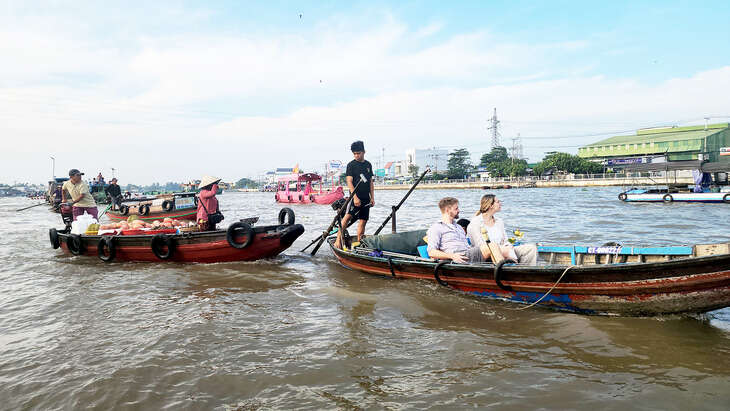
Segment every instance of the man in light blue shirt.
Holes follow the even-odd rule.
[[[478,247],[471,247],[467,241],[465,230],[459,225],[454,222],[459,216],[459,208],[458,199],[451,197],[445,197],[439,201],[439,206],[442,216],[441,221],[433,224],[427,231],[429,257],[437,259],[450,259],[454,262],[458,263],[471,262],[483,262],[489,260],[491,254],[486,244]]]

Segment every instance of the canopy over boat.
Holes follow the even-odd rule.
[[[277,182],[287,183],[296,181],[297,182],[314,182],[321,181],[322,177],[315,173],[306,173],[302,174],[292,174],[281,176],[277,178]]]

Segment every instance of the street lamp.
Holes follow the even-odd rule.
[[[55,178],[55,158],[52,156],[49,157],[52,159],[52,173],[54,180]]]

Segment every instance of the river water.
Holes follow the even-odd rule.
[[[333,213],[329,206],[291,206],[307,231],[292,247],[275,259],[250,263],[202,264],[138,263],[104,263],[92,257],[72,257],[50,247],[47,228],[61,226],[60,217],[39,206],[19,213],[14,210],[34,203],[26,198],[1,198],[0,211],[0,409],[461,409],[469,407],[505,409],[727,409],[730,405],[730,308],[701,315],[642,318],[592,317],[535,308],[518,312],[512,303],[482,299],[425,282],[373,277],[341,267],[325,245],[314,258],[298,251],[330,223]],[[617,201],[617,187],[494,190],[503,201],[502,216],[509,227],[525,231],[527,241],[557,244],[574,243],[599,245],[612,240],[627,245],[669,245],[730,241],[727,204],[628,204]],[[399,230],[420,228],[440,218],[436,202],[443,196],[459,197],[463,217],[471,218],[483,193],[479,190],[416,190],[398,215]],[[260,216],[260,224],[275,223],[278,208],[271,193],[226,193],[219,197],[226,224],[243,217]],[[377,191],[368,232],[372,232],[406,191]]]

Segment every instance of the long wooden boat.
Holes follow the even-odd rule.
[[[175,193],[173,194],[165,194],[149,197],[145,197],[136,199],[124,200],[119,208],[114,207],[108,211],[106,215],[112,220],[120,221],[125,220],[131,215],[137,215],[139,219],[150,222],[167,218],[182,220],[195,220],[197,213],[197,205],[195,193]]]
[[[71,234],[67,228],[63,230],[50,229],[49,234],[51,245],[54,249],[61,248],[64,252],[72,254],[97,257],[106,262],[117,261],[164,261],[210,263],[254,260],[273,257],[285,250],[304,232],[303,225],[294,224],[293,212],[286,224],[253,227],[245,221],[236,222],[224,230],[170,234],[120,235],[85,235]]]
[[[460,264],[420,257],[417,250],[418,244],[398,243],[398,233],[363,240],[363,245],[345,250],[333,247],[334,237],[327,239],[332,251],[341,264],[349,268],[371,274],[399,278],[429,280],[454,289],[490,298],[506,300],[524,304],[534,304],[555,309],[587,314],[634,316],[648,316],[679,313],[700,313],[730,306],[730,244],[714,244],[679,247],[642,248],[613,246],[591,247],[569,247],[543,246],[538,248],[540,258],[546,265],[528,266],[510,263],[502,264]],[[366,246],[370,244],[398,244],[394,249],[378,249]]]

